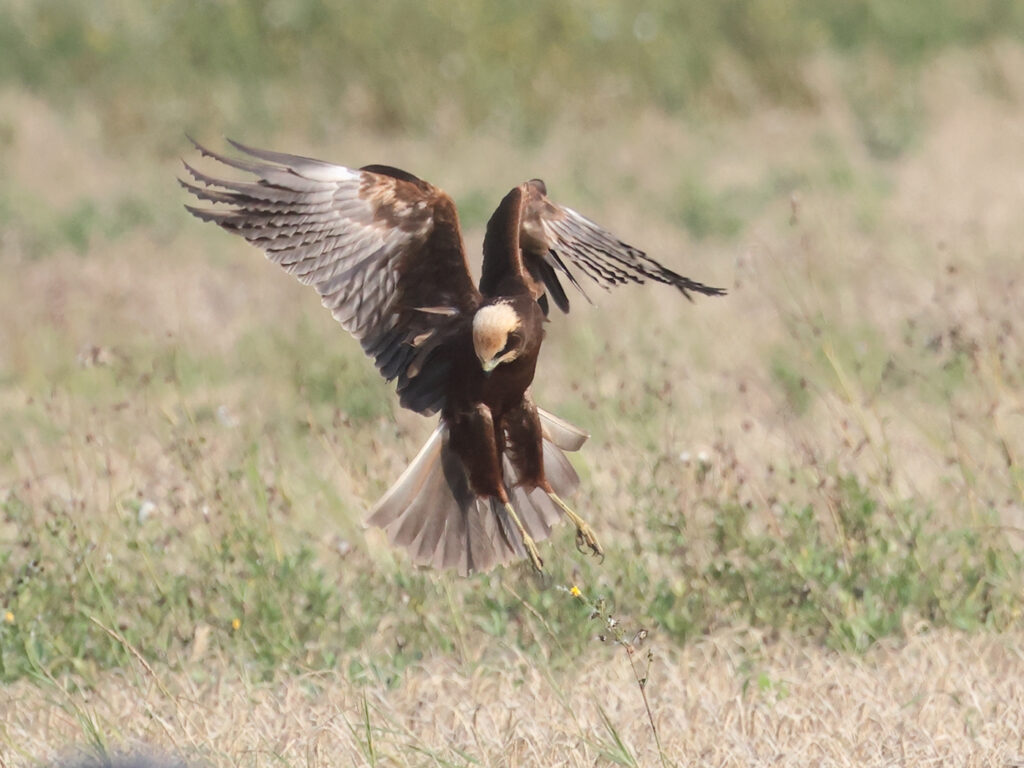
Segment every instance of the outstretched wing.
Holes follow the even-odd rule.
[[[449,363],[444,351],[445,342],[469,319],[481,300],[468,269],[454,203],[444,192],[406,172],[386,166],[370,166],[356,170],[303,157],[256,149],[230,142],[250,158],[230,158],[195,145],[201,153],[235,169],[256,175],[257,181],[234,181],[208,176],[186,163],[185,167],[196,183],[180,181],[196,198],[226,207],[185,207],[203,221],[211,221],[264,250],[267,256],[303,283],[314,287],[339,323],[359,340],[386,380],[396,379],[401,405],[421,413],[431,413],[442,407]]]
[[[535,179],[521,186],[523,197],[519,241],[525,267],[535,281],[542,284],[560,309],[568,313],[569,301],[559,280],[559,273],[586,296],[585,292],[573,273],[575,268],[606,289],[629,282],[643,283],[648,279],[674,286],[692,301],[691,291],[708,295],[725,295],[723,289],[708,286],[668,269],[638,249],[623,242],[589,219],[569,208],[557,205],[548,199],[543,181]]]

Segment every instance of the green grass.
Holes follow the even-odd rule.
[[[169,529],[160,518],[139,515],[147,501],[124,500],[117,517],[100,526],[70,504],[33,509],[14,492],[2,504],[3,521],[21,532],[0,562],[8,575],[1,599],[14,618],[0,625],[0,678],[7,682],[44,670],[53,677],[70,672],[87,682],[103,669],[124,665],[126,649],[103,628],[113,630],[152,663],[185,664],[199,631],[226,654],[246,658],[255,676],[347,665],[355,681],[365,676],[394,681],[408,663],[434,653],[459,653],[459,631],[530,645],[537,630],[529,625],[529,614],[538,613],[568,661],[592,638],[585,615],[552,586],[569,583],[568,566],[580,569],[579,580],[607,602],[611,613],[656,629],[660,637],[681,643],[724,626],[741,625],[799,635],[845,650],[862,650],[920,620],[939,627],[1006,629],[1018,620],[1021,559],[991,519],[969,529],[937,530],[928,511],[904,501],[889,509],[851,477],[837,479],[825,502],[832,516],[824,519],[811,507],[780,506],[773,529],[760,530],[751,511],[736,503],[713,509],[707,526],[660,520],[651,500],[661,489],[638,489],[634,504],[650,521],[631,547],[619,541],[602,567],[551,556],[550,581],[503,588],[527,575],[520,569],[463,582],[402,568],[371,569],[359,543],[344,556],[324,542],[308,543],[289,526],[291,503],[281,488],[262,486],[254,455],[216,482],[244,488],[247,502],[206,511],[207,518]]]
[[[362,514],[318,476],[332,450],[355,457],[357,469],[379,463],[366,453],[391,409],[386,390],[355,350],[325,355],[315,351],[330,346],[321,325],[299,325],[290,339],[248,333],[230,356],[197,360],[180,347],[91,368],[51,370],[47,377],[54,391],[9,414],[4,429],[12,455],[53,450],[67,474],[70,496],[44,495],[11,485],[2,504],[4,540],[0,605],[14,620],[0,624],[0,678],[8,682],[27,675],[72,673],[86,680],[125,661],[125,643],[153,662],[185,665],[198,633],[227,654],[248,659],[258,675],[346,666],[355,679],[397,680],[406,664],[434,653],[460,653],[460,632],[531,646],[537,630],[530,617],[537,613],[568,661],[591,641],[586,618],[556,587],[579,582],[621,614],[679,643],[734,624],[793,634],[848,650],[861,650],[921,619],[934,626],[1004,629],[1019,620],[1020,555],[1000,530],[996,510],[983,510],[967,524],[939,525],[928,499],[898,497],[872,480],[844,474],[829,461],[773,471],[776,497],[769,510],[751,504],[738,477],[745,471],[724,448],[682,461],[665,447],[663,426],[670,417],[672,369],[662,361],[586,411],[566,414],[601,427],[595,443],[622,441],[637,458],[636,473],[619,478],[622,523],[604,536],[610,554],[602,564],[570,554],[570,532],[559,530],[546,581],[535,581],[524,565],[466,581],[411,570],[400,559],[389,565],[368,551],[356,522]],[[89,489],[116,445],[151,433],[171,463],[163,491]],[[261,390],[292,394],[263,402],[258,412],[237,404],[243,424],[229,427],[217,414],[217,391],[248,376],[254,400]],[[770,369],[795,417],[807,418],[814,404],[808,387],[777,356]],[[622,371],[626,349],[605,351],[573,343],[574,354]],[[811,504],[787,499],[787,487],[811,473],[820,490]],[[853,370],[864,370],[857,354],[876,355],[853,335],[841,355]],[[604,470],[584,452],[584,486]],[[830,371],[818,370],[816,389],[827,388]],[[878,379],[874,371],[859,381],[867,388]],[[581,342],[593,335],[583,327],[574,333]]]
[[[0,563],[0,685],[54,696],[98,752],[133,734],[97,721],[85,698],[120,675],[213,684],[228,666],[256,690],[294,680],[316,691],[323,675],[362,691],[358,707],[339,710],[363,760],[385,764],[400,744],[421,747],[424,761],[443,759],[400,731],[378,699],[455,665],[470,676],[500,669],[518,686],[527,667],[549,677],[552,694],[569,700],[584,659],[602,659],[611,686],[622,649],[602,649],[644,628],[658,653],[679,660],[707,639],[738,635],[751,645],[730,668],[747,698],[780,703],[796,685],[758,666],[771,642],[867,655],[926,631],[1020,632],[1024,575],[1019,524],[1024,488],[1019,396],[1023,368],[1016,257],[1023,232],[1013,208],[1022,156],[989,123],[1018,112],[1014,52],[1001,39],[1024,29],[1017,4],[753,2],[706,4],[506,6],[468,10],[454,23],[440,3],[333,6],[242,2],[159,6],[143,18],[133,4],[17,4],[0,27],[0,230]],[[186,129],[207,137],[222,131],[284,150],[340,149],[338,161],[397,161],[445,186],[459,202],[472,259],[485,221],[508,183],[544,174],[553,195],[694,278],[729,287],[730,297],[691,304],[657,285],[591,293],[551,323],[534,391],[538,403],[593,433],[575,462],[583,481],[574,505],[592,523],[608,554],[603,563],[576,553],[566,527],[542,547],[548,576],[538,580],[524,563],[466,580],[415,569],[361,524],[367,508],[413,457],[432,425],[400,411],[390,388],[312,296],[227,234],[187,218],[174,179]],[[580,726],[579,743],[606,762],[647,764],[627,719],[602,703],[596,728]],[[487,763],[485,748],[462,741],[443,754],[455,764]],[[971,100],[946,114],[949,92]],[[1003,73],[999,93],[984,90],[994,71]],[[21,742],[0,730],[0,747]]]
[[[725,445],[682,461],[666,430],[676,406],[671,361],[658,358],[659,336],[631,348],[599,341],[603,326],[573,328],[570,361],[594,370],[633,371],[604,394],[576,381],[582,399],[555,409],[595,430],[595,440],[582,455],[583,509],[597,500],[589,490],[617,462],[608,453],[618,444],[629,453],[626,473],[612,473],[615,524],[601,532],[609,555],[602,564],[572,554],[570,531],[559,530],[556,549],[546,548],[548,579],[537,582],[524,565],[465,581],[416,570],[368,549],[358,524],[366,495],[354,500],[335,489],[337,465],[380,476],[379,429],[391,420],[391,394],[354,348],[337,343],[331,324],[302,320],[288,334],[268,328],[247,332],[227,355],[207,356],[178,341],[154,348],[127,344],[109,363],[88,368],[36,359],[44,368],[6,385],[31,396],[2,421],[7,466],[46,455],[67,490],[57,494],[12,482],[3,498],[0,606],[11,617],[0,625],[0,680],[71,674],[84,684],[125,663],[130,647],[150,662],[186,668],[197,638],[230,657],[245,659],[255,677],[341,667],[354,679],[397,684],[406,666],[435,654],[463,654],[466,638],[492,638],[527,648],[556,639],[561,667],[593,641],[586,615],[557,588],[579,583],[625,620],[654,629],[663,642],[682,643],[728,626],[748,626],[857,652],[918,622],[967,630],[1009,628],[1019,621],[1022,562],[1012,539],[1000,534],[999,513],[984,505],[969,519],[948,520],[949,511],[939,500],[894,494],[881,473],[847,474],[827,454],[799,466],[770,468],[768,507],[745,494],[744,468]],[[799,332],[763,362],[792,418],[808,420],[822,413],[821,394],[853,387],[855,392],[939,391],[931,407],[941,409],[972,384],[962,340],[893,390],[882,385],[889,343],[869,329],[845,330],[834,318],[821,317],[829,341],[811,355],[795,351],[815,338]],[[130,479],[139,436],[151,438],[165,458],[163,477]],[[228,418],[242,421],[232,427],[218,409],[221,399],[233,402]],[[123,464],[105,488],[108,463]]]
[[[913,81],[916,70],[946,49],[978,46],[1024,33],[1024,14],[1017,3],[995,0],[975,3],[859,0],[828,6],[806,0],[732,0],[718,3],[650,1],[631,6],[569,2],[538,6],[523,2],[453,8],[446,3],[399,0],[372,5],[304,0],[288,4],[249,0],[245,2],[167,4],[145,9],[125,2],[68,2],[8,3],[0,39],[0,81],[31,89],[55,104],[93,108],[113,144],[144,136],[165,151],[175,151],[182,128],[253,133],[253,124],[270,134],[287,126],[313,135],[361,126],[394,132],[430,133],[443,110],[454,109],[469,129],[498,130],[527,141],[539,140],[566,111],[607,122],[609,113],[652,106],[674,113],[705,114],[708,109],[747,110],[751,91],[768,102],[791,106],[812,106],[818,98],[805,73],[807,62],[824,49],[850,61],[851,94],[869,144],[884,158],[904,150],[918,120]]]

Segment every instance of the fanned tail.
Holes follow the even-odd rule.
[[[443,419],[409,466],[374,507],[366,522],[385,531],[392,545],[408,550],[415,565],[444,569],[454,568],[463,576],[487,571],[498,566],[527,556],[521,537],[502,504],[495,499],[480,498],[472,491],[461,463],[448,446],[448,429]],[[579,485],[579,478],[563,451],[577,451],[590,435],[542,409],[538,409],[543,429],[543,448],[545,475],[558,496],[568,498]],[[506,455],[503,459],[504,482],[513,507],[531,537],[538,542],[549,537],[562,512],[541,488],[527,489],[521,486],[514,468]]]

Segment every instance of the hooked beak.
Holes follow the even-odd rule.
[[[500,360],[496,359],[492,359],[487,361],[481,360],[481,364],[484,372],[488,374],[492,372],[500,363]]]

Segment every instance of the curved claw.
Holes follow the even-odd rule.
[[[537,573],[543,575],[543,561],[539,554],[534,540],[529,535],[525,535],[523,541],[524,545],[526,549],[533,567]]]
[[[584,548],[586,541],[582,530],[577,529],[576,533],[575,542],[576,547],[578,552],[582,554],[587,554]]]
[[[577,550],[583,554],[592,554],[600,557],[602,563],[604,559],[604,552],[589,526],[585,525],[577,528],[576,535],[576,544]],[[585,546],[589,552],[583,550]]]
[[[576,527],[576,549],[583,554],[588,554],[584,547],[592,554],[600,557],[602,563],[604,559],[604,553],[595,535],[589,525],[560,498],[553,491],[547,490],[548,495],[561,509]]]

